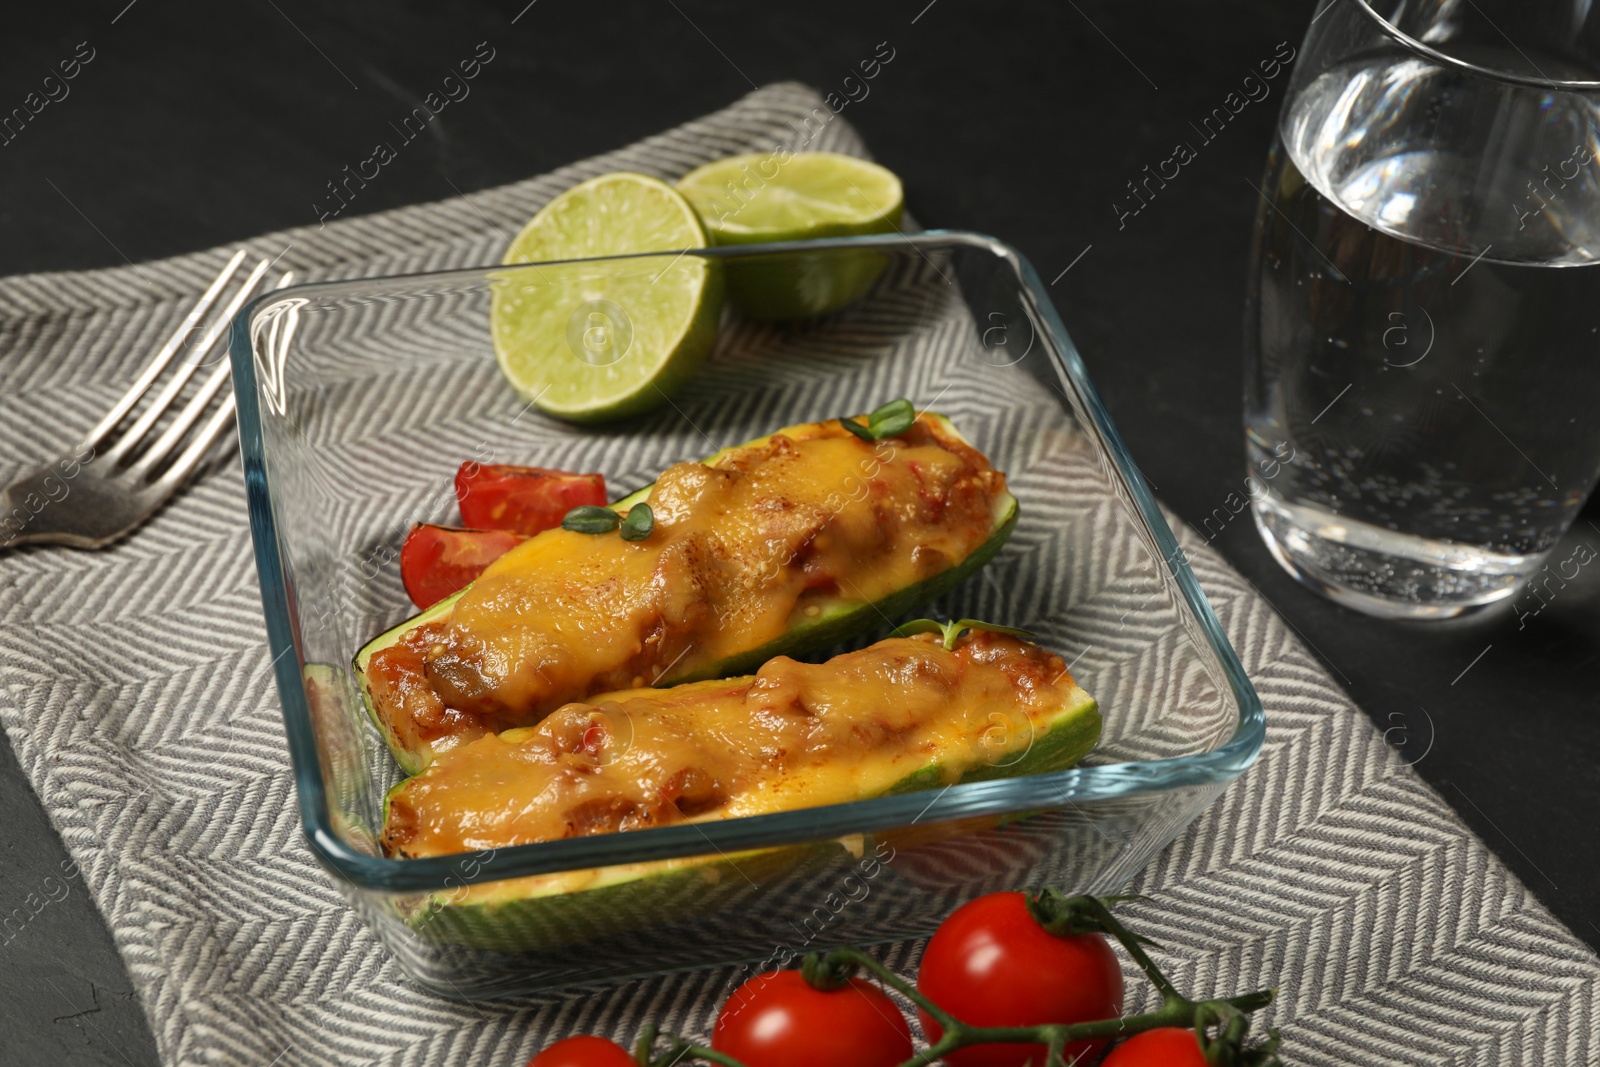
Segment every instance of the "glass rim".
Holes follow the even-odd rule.
[[[1450,55],[1408,34],[1374,9],[1368,0],[1350,0],[1358,9],[1375,22],[1382,32],[1407,49],[1444,66],[1463,72],[1503,82],[1542,89],[1581,92],[1600,91],[1600,80],[1557,79],[1542,75],[1536,76],[1492,69]],[[1520,48],[1507,37],[1508,43],[1533,66],[1538,69]],[[1343,0],[1329,0],[1323,13]]]
[[[397,860],[360,851],[336,832],[304,684],[305,665],[280,549],[263,439],[254,343],[256,316],[275,303],[321,291],[331,295],[446,278],[484,280],[507,268],[499,265],[301,284],[261,294],[242,307],[233,319],[229,344],[252,536],[273,663],[304,837],[321,865],[350,886],[389,893],[424,893],[527,876],[835,840],[923,821],[929,824],[1043,808],[1065,808],[1173,789],[1223,787],[1255,762],[1265,742],[1265,708],[1174,534],[1100,398],[1039,274],[1017,250],[993,237],[966,231],[934,230],[918,234],[876,235],[599,257],[560,262],[574,264],[692,255],[710,259],[871,249],[894,251],[965,247],[990,253],[1009,264],[1061,382],[1076,394],[1146,532],[1196,631],[1189,631],[1197,649],[1213,659],[1223,675],[1216,680],[1238,710],[1232,733],[1216,747],[1172,757],[1082,766],[1046,773],[951,785],[929,797],[915,792],[782,812],[511,846],[495,850],[495,860],[468,874],[462,867],[467,853]]]

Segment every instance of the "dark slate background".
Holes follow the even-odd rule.
[[[722,0],[397,2],[103,0],[8,8],[0,35],[0,112],[8,112],[86,40],[95,57],[0,155],[0,273],[101,267],[177,254],[311,221],[326,185],[484,40],[497,51],[464,100],[451,105],[350,205],[352,214],[455,195],[530,176],[716,109],[758,84],[795,78],[832,92],[886,41],[895,58],[844,113],[906,185],[909,207],[925,224],[986,231],[1019,246],[1044,276],[1134,454],[1166,502],[1196,525],[1243,485],[1240,391],[1241,298],[1258,180],[1286,76],[1243,112],[1140,213],[1119,223],[1112,203],[1283,42],[1297,46],[1313,11],[1309,1],[1119,4],[1109,0],[1003,5],[970,0],[756,4]],[[1352,695],[1479,834],[1581,937],[1598,944],[1594,812],[1599,806],[1600,577],[1587,570],[1525,626],[1506,612],[1450,624],[1383,624],[1329,605],[1292,583],[1270,559],[1245,516],[1224,526],[1214,543],[1287,616]],[[19,1064],[152,1065],[155,1050],[125,971],[80,881],[0,948],[0,1061]],[[0,742],[0,914],[20,904],[66,857],[6,746]],[[1600,548],[1600,520],[1583,517],[1560,556],[1585,539]],[[64,442],[80,428],[40,426]]]

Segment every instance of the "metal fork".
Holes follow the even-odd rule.
[[[224,358],[157,436],[155,429],[210,353],[223,341],[233,316],[256,291],[272,263],[264,258],[256,263],[189,351],[196,355],[183,361],[136,417],[133,413],[237,274],[248,250],[239,249],[125,394],[76,447],[0,490],[0,549],[34,541],[94,549],[114,541],[141,524],[181,487],[232,424],[236,404],[231,390],[194,434],[190,435],[229,381],[229,364]],[[293,272],[284,272],[276,288],[291,284]],[[117,428],[132,415],[133,421],[124,431]]]

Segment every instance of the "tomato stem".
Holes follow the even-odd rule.
[[[801,968],[802,976],[808,985],[820,991],[831,991],[845,986],[853,975],[857,965],[852,961],[844,959],[835,954],[825,955],[813,951],[804,958]]]
[[[1131,932],[1113,916],[1105,900],[1089,895],[1068,896],[1050,887],[1040,892],[1027,894],[1028,911],[1048,933],[1065,936],[1099,931],[1115,938],[1155,986],[1167,1005],[1186,1004],[1192,1011],[1193,1003],[1184,998],[1144,950],[1144,944],[1154,944]],[[1105,898],[1114,901],[1126,898]]]
[[[859,967],[867,970],[885,984],[899,992],[939,1022],[943,1031],[966,1026],[922,993],[912,984],[893,972],[867,953],[852,947],[831,951],[825,956],[825,960],[850,965],[852,969]]]
[[[1044,1067],[1063,1067],[1065,1061],[1064,1056],[1064,1051],[1066,1040],[1064,1036],[1058,1033],[1051,1038],[1047,1045],[1045,1062]]]
[[[655,1046],[660,1038],[659,1028],[652,1022],[643,1028],[635,1049],[635,1058],[641,1067],[673,1067],[677,1065],[699,1060],[727,1067],[747,1067],[741,1061],[713,1049],[695,1044],[675,1035],[665,1035],[666,1047],[657,1053]]]
[[[1051,1024],[1009,1027],[978,1027],[958,1022],[942,1031],[939,1041],[898,1067],[925,1067],[953,1050],[973,1045],[1002,1044],[1043,1044],[1048,1047],[1080,1041],[1126,1037],[1149,1030],[1166,1027],[1192,1027],[1196,1020],[1196,1008],[1223,1004],[1240,1012],[1256,1010],[1270,1001],[1270,993],[1263,991],[1221,1001],[1197,1003],[1189,1002],[1168,1004],[1152,1012],[1073,1024]]]

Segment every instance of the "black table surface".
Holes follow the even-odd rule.
[[[452,196],[538,174],[718,108],[757,85],[790,78],[856,97],[844,110],[881,161],[904,177],[910,210],[925,224],[989,232],[1018,246],[1038,267],[1136,458],[1165,502],[1196,526],[1242,489],[1241,302],[1259,178],[1286,76],[1248,106],[1136,216],[1118,219],[1128,182],[1159,161],[1281,44],[1297,47],[1313,11],[1308,1],[1124,4],[1101,0],[1008,6],[971,0],[828,1],[778,6],[699,0],[604,4],[562,0],[316,4],[305,0],[255,0],[220,6],[184,0],[101,0],[8,10],[0,47],[0,113],[10,113],[62,59],[94,50],[63,98],[48,104],[0,153],[0,273],[104,267],[181,253],[313,221],[327,184],[483,41],[496,50],[466,98],[450,108],[350,206],[352,214]],[[1388,738],[1542,900],[1588,943],[1600,944],[1594,814],[1599,807],[1600,576],[1587,568],[1535,618],[1500,612],[1450,623],[1386,624],[1337,608],[1298,586],[1271,560],[1246,515],[1216,532],[1213,542],[1285,616]],[[131,983],[96,909],[79,884],[0,947],[0,1062],[22,1064],[154,1064],[158,1057]],[[0,744],[0,914],[20,903],[66,856],[7,745]],[[884,43],[894,56],[871,82],[844,81]],[[1600,543],[1600,516],[1585,514],[1564,547]],[[80,427],[40,426],[63,441]]]

